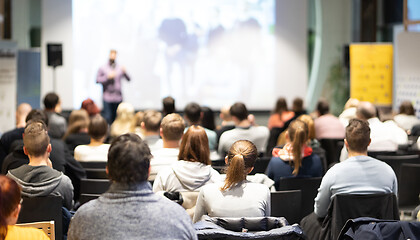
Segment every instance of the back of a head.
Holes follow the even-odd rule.
[[[400,106],[399,109],[399,113],[402,114],[411,115],[415,115],[415,111],[413,106],[411,102],[409,101],[403,101]]]
[[[299,171],[299,167],[302,165],[302,151],[303,145],[307,142],[308,138],[308,127],[305,122],[304,122],[300,120],[294,120],[289,126],[287,130],[288,131],[288,135],[292,145],[293,159],[294,169],[292,173],[292,174],[297,175]]]
[[[314,139],[316,135],[315,134],[315,127],[314,122],[311,116],[305,114],[298,117],[298,120],[305,122],[308,127],[308,139],[312,140],[313,139]]]
[[[214,113],[212,109],[208,107],[202,107],[203,116],[201,124],[203,127],[211,130],[215,130],[216,126],[215,122],[215,118]]]
[[[203,127],[195,125],[192,125],[187,131],[182,138],[181,144],[178,157],[179,160],[182,160],[194,162],[200,162],[206,165],[211,165],[210,157],[210,153],[208,140],[207,135]]]
[[[82,102],[81,109],[82,109],[86,110],[91,117],[101,112],[95,103],[92,99],[88,98]]]
[[[324,115],[329,113],[329,104],[326,99],[322,99],[318,101],[317,106],[317,110],[320,116]]]
[[[180,115],[176,113],[171,113],[173,114],[169,114],[163,118],[161,123],[162,133],[162,137],[164,141],[177,141],[181,140],[182,137],[184,132],[185,127],[185,123],[183,119]]]
[[[193,102],[193,103],[186,104],[188,105],[184,108],[184,113],[186,117],[191,123],[192,125],[194,124],[198,124],[200,120],[201,116],[201,108],[198,104]]]
[[[127,102],[123,102],[119,104],[117,108],[117,115],[116,120],[119,121],[126,121],[131,123],[132,119],[133,121],[134,113],[135,111],[133,105]]]
[[[21,190],[18,184],[12,179],[4,175],[0,175],[0,232],[0,239],[5,239],[7,232],[8,219],[18,206],[20,202],[21,198]]]
[[[37,109],[32,109],[27,116],[25,122],[26,120],[26,124],[27,123],[32,120],[33,121],[37,120],[40,121],[44,122],[47,127],[48,125],[48,116],[43,110]]]
[[[274,111],[274,113],[276,113],[281,114],[283,111],[287,111],[288,110],[287,103],[286,99],[282,97],[280,98],[278,98]]]
[[[351,119],[349,122],[348,126],[346,128],[346,140],[348,144],[349,151],[353,151],[355,152],[362,153],[366,152],[368,147],[370,143],[370,129],[369,124],[366,120],[356,119]]]
[[[253,167],[258,157],[258,152],[256,146],[251,142],[247,140],[240,140],[232,144],[227,156],[228,160],[226,172],[226,177],[224,186],[221,188],[223,191],[228,189],[240,182],[246,179],[246,175],[248,174],[249,169]]]
[[[302,112],[304,110],[303,107],[303,99],[298,97],[299,98],[295,98],[293,101],[292,107],[292,111],[297,112]]]
[[[140,127],[142,122],[143,122],[144,118],[144,112],[140,111],[138,111],[134,116],[134,127]]]
[[[34,120],[30,120],[25,127],[23,139],[24,145],[28,153],[28,155],[36,157],[42,156],[47,150],[47,148],[50,142],[50,139],[48,135],[46,126],[45,125],[42,121]]]
[[[359,100],[354,98],[349,98],[344,107],[344,109],[354,108],[358,108],[357,107],[360,101]]]
[[[98,141],[102,139],[107,136],[108,130],[108,126],[107,122],[103,117],[99,115],[94,115],[96,116],[92,117],[88,126],[88,133],[91,138]]]
[[[167,114],[175,113],[175,99],[169,96],[167,97],[166,97],[162,100],[163,108],[163,112],[164,116],[169,115]]]
[[[368,102],[360,102],[358,105],[356,112],[356,115],[359,119],[368,120],[368,119],[376,117],[376,108],[372,103]]]
[[[220,118],[225,121],[231,121],[231,119],[230,110],[231,106],[225,106],[221,108],[221,111]]]
[[[159,132],[161,122],[162,118],[162,114],[160,112],[153,110],[148,110],[144,112],[143,120],[145,128],[148,131],[155,132]]]
[[[86,110],[82,109],[78,109],[80,110],[73,110],[70,115],[69,117],[69,121],[66,133],[64,134],[63,139],[65,139],[71,134],[77,133],[84,129],[88,128],[89,122],[90,121],[89,116]]]
[[[56,93],[52,92],[50,93],[49,93],[45,96],[43,101],[45,108],[45,109],[49,110],[53,110],[59,102],[59,97]]]
[[[230,113],[232,117],[236,117],[239,121],[242,121],[247,119],[249,114],[247,109],[244,103],[238,102],[234,104],[233,104],[230,109]]]
[[[108,153],[108,160],[107,165],[109,178],[113,181],[126,184],[134,184],[146,181],[147,180],[150,163],[152,156],[149,148],[145,142],[137,135],[132,133],[128,133],[119,136],[113,140]]]
[[[29,113],[32,109],[31,105],[27,103],[21,103],[18,107],[16,111],[17,116],[20,118],[25,119]]]

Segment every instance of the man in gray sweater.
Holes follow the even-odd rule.
[[[184,209],[177,204],[161,196],[155,195],[152,191],[151,185],[147,182],[150,160],[152,156],[145,142],[136,135],[129,133],[117,137],[111,144],[108,155],[107,169],[108,175],[112,182],[110,189],[98,198],[81,206],[72,219],[68,235],[68,240],[77,239],[197,239],[191,220]]]

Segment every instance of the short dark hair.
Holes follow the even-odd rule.
[[[44,98],[43,102],[46,109],[54,109],[58,103],[59,101],[59,97],[56,93],[52,92],[50,93],[48,93]]]
[[[144,112],[143,120],[145,129],[148,131],[152,131],[155,132],[159,131],[161,123],[162,118],[162,114],[161,113],[154,110],[148,110]]]
[[[88,127],[88,133],[91,138],[97,140],[99,140],[107,135],[108,131],[108,124],[106,120],[101,116],[99,115],[95,115],[95,116],[91,118]]]
[[[137,135],[133,133],[128,133],[119,136],[113,140],[109,149],[107,165],[109,178],[115,182],[122,183],[132,184],[146,181],[148,178],[148,174],[150,163],[152,156],[149,148],[145,142]]]
[[[402,114],[411,115],[415,115],[415,111],[413,106],[411,102],[409,101],[403,101],[400,106],[399,109],[399,113]]]
[[[370,134],[371,130],[370,129],[369,124],[366,120],[356,119],[351,119],[349,122],[348,126],[346,128],[346,140],[348,144],[349,149],[353,151],[359,152],[363,152],[367,151],[368,146],[370,143]]]
[[[30,111],[25,120],[26,124],[27,123],[31,120],[38,120],[44,122],[45,125],[48,126],[48,116],[45,112],[45,111],[38,109],[34,109]]]
[[[328,113],[329,113],[329,103],[324,99],[322,99],[318,101],[317,106],[317,111],[319,112],[320,116],[324,115]]]
[[[302,112],[304,110],[303,107],[303,99],[298,97],[294,99],[292,105],[292,111],[297,112]]]
[[[234,104],[230,107],[230,111],[231,116],[233,116],[237,118],[241,121],[247,119],[247,118],[249,114],[247,109],[244,103],[240,102],[238,102]]]
[[[184,112],[185,115],[192,124],[196,124],[200,121],[201,113],[201,107],[197,103],[191,102],[193,103],[190,103],[185,107]]]
[[[377,116],[377,110],[375,106],[372,103],[368,102],[360,102],[357,108],[356,113],[357,117],[366,120],[373,118]]]
[[[47,128],[44,122],[39,120],[32,120],[27,123],[27,124],[24,131],[24,135],[23,139],[24,145],[29,155],[36,157],[42,156],[47,150],[47,148],[50,142],[50,139],[47,132]]]
[[[169,97],[165,97],[162,101],[163,107],[163,115],[165,116],[172,113],[175,113],[175,99],[173,97],[167,96]]]

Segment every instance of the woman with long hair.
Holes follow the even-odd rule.
[[[281,128],[285,125],[283,124],[294,117],[294,112],[288,110],[287,103],[285,98],[279,98],[276,103],[276,105],[272,113],[269,118],[268,123],[268,128],[271,129],[274,127]]]
[[[128,133],[132,131],[135,119],[134,120],[135,112],[134,107],[129,103],[125,102],[121,102],[118,106],[116,114],[117,114],[115,121],[111,124],[110,131],[110,136],[113,138],[117,137],[123,134]]]
[[[274,148],[272,157],[266,171],[268,176],[275,181],[276,188],[278,188],[279,182],[281,177],[318,177],[322,176],[323,170],[321,161],[318,155],[312,153],[312,148],[307,145],[309,133],[308,127],[306,123],[300,120],[294,120],[289,126],[286,133],[287,144],[282,148]]]
[[[267,186],[262,184],[250,182],[246,180],[247,175],[251,172],[254,167],[255,162],[258,156],[257,148],[252,142],[245,140],[239,140],[232,145],[225,159],[227,165],[226,172],[226,178],[224,182],[214,184],[210,184],[202,188],[198,197],[193,222],[200,221],[203,215],[208,215],[211,217],[261,217],[270,215],[270,192]]]
[[[83,109],[78,109],[80,110],[73,110],[70,115],[69,118],[69,122],[67,130],[63,138],[70,150],[73,151],[76,146],[80,145],[87,144],[90,142],[90,138],[88,134],[88,126],[90,121],[88,112],[87,111]]]
[[[17,239],[23,239],[21,240],[30,239],[49,239],[44,232],[38,229],[27,227],[19,227],[15,225],[17,221],[21,207],[21,190],[19,186],[15,181],[8,177],[0,174],[0,240]]]
[[[178,161],[169,167],[162,170],[156,176],[153,186],[153,192],[164,191],[170,192],[181,191],[199,191],[205,184],[221,181],[219,173],[211,167],[210,152],[206,133],[203,127],[194,125],[189,128],[182,138],[178,157]]]

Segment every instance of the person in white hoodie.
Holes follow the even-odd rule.
[[[193,124],[183,136],[178,157],[178,161],[172,164],[171,166],[161,170],[157,175],[154,182],[153,187],[154,192],[164,191],[171,192],[193,192],[191,191],[198,192],[204,185],[221,181],[220,174],[211,167],[210,154],[207,135],[203,127],[194,125]]]

